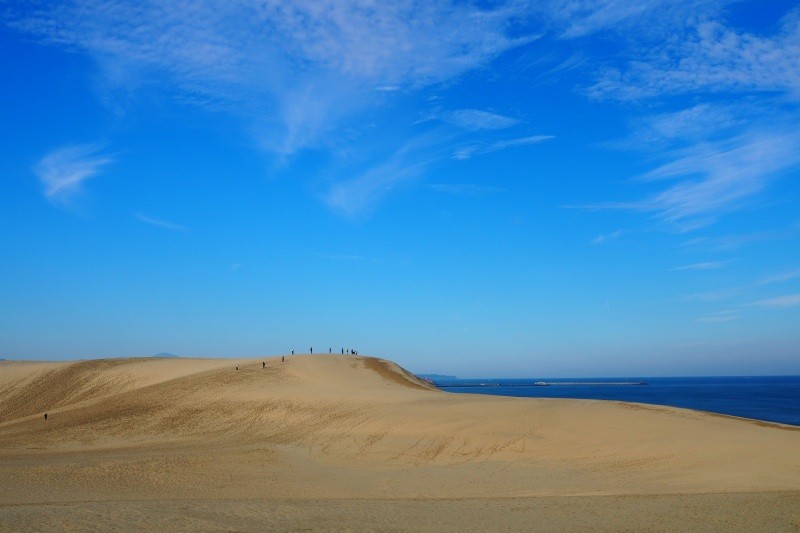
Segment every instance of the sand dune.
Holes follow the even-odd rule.
[[[800,432],[795,428],[671,408],[597,401],[528,399],[446,394],[436,390],[391,362],[373,358],[325,355],[240,361],[196,359],[122,359],[60,363],[0,362],[0,529],[84,527],[97,508],[118,525],[143,528],[259,529],[267,525],[279,528],[483,529],[500,525],[516,530],[533,521],[549,528],[618,529],[636,524],[653,529],[684,529],[678,525],[773,530],[800,528]]]

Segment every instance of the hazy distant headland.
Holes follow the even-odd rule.
[[[417,376],[426,379],[434,381],[439,380],[457,380],[458,378],[452,375],[430,374],[425,373],[419,374],[418,372]]]

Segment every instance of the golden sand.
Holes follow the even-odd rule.
[[[0,530],[79,528],[291,530],[295,529],[458,530],[800,530],[800,431],[796,428],[672,408],[614,402],[455,395],[439,392],[392,363],[375,358],[325,355],[245,360],[173,359],[119,359],[56,363],[0,362]]]

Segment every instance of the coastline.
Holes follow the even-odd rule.
[[[676,407],[784,425],[800,427],[800,376],[707,376],[697,377],[594,378],[462,379],[454,379],[436,382],[442,390],[454,393],[464,392],[519,397],[542,398],[567,398],[617,401]]]

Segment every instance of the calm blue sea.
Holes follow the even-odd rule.
[[[769,377],[712,377],[666,378],[541,379],[450,379],[434,380],[441,390],[454,393],[472,393],[521,397],[594,399],[624,401],[680,407],[800,426],[800,376],[773,376]],[[533,386],[537,382],[545,382],[547,386]],[[635,384],[642,381],[647,384]]]

